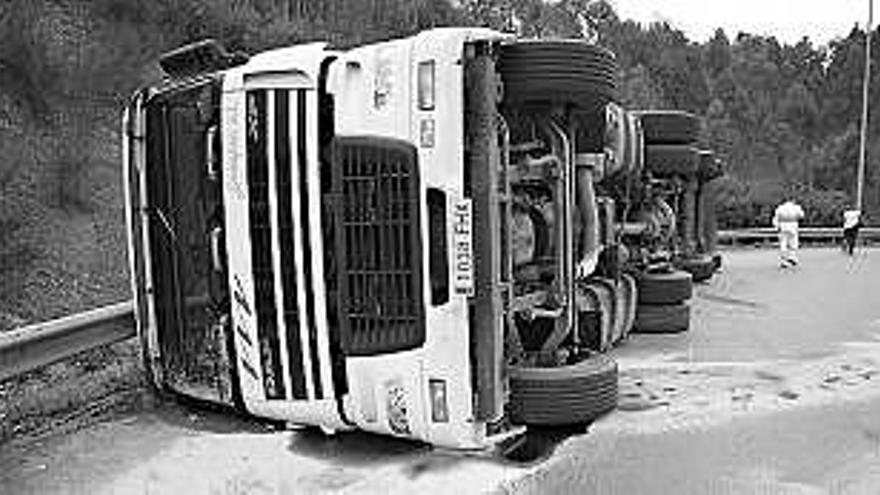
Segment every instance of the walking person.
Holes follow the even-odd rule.
[[[779,246],[780,267],[785,268],[791,267],[798,264],[797,252],[799,247],[798,230],[799,226],[799,222],[804,216],[804,211],[797,203],[790,199],[776,207],[772,222],[778,234]]]
[[[858,232],[862,225],[861,218],[861,214],[860,210],[855,209],[845,210],[843,214],[844,220],[843,228],[844,248],[846,253],[852,257],[854,250],[858,235]]]

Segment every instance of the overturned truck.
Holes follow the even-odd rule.
[[[641,181],[643,154],[639,120],[616,105],[616,64],[610,51],[579,41],[520,41],[490,30],[448,28],[343,51],[320,44],[293,46],[248,57],[228,53],[209,40],[173,51],[161,60],[168,77],[162,84],[137,91],[125,114],[125,163],[132,277],[145,364],[155,387],[263,417],[333,431],[357,428],[457,448],[481,448],[524,426],[587,423],[616,407],[618,367],[603,351],[627,336],[636,318],[638,267],[628,253],[624,226],[643,234],[659,221],[655,218],[628,220],[632,181]]]

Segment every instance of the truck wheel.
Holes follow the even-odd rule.
[[[690,177],[696,175],[699,169],[699,151],[691,145],[671,144],[651,144],[645,146],[645,168],[649,171],[658,176],[668,176],[677,175]]]
[[[618,371],[616,362],[604,355],[592,354],[575,364],[557,367],[549,367],[515,366],[511,368],[509,377],[510,387],[510,417],[514,424],[556,426],[589,423],[616,408],[618,392]]]
[[[637,277],[638,293],[637,298],[639,306],[648,305],[662,305],[677,304],[688,300],[692,295],[692,286],[693,280],[690,273],[680,270],[673,270],[668,272],[653,273],[649,272],[643,273]]]
[[[709,255],[697,255],[697,256],[686,258],[676,262],[676,267],[691,274],[693,282],[697,283],[709,280],[713,275],[716,270],[716,263],[713,257]]]
[[[644,139],[646,144],[690,144],[698,141],[701,124],[699,117],[688,112],[673,110],[659,110],[655,111],[646,111],[638,112],[644,132]]]
[[[504,100],[514,105],[545,105],[560,104],[573,105],[583,110],[595,110],[609,102],[617,100],[617,64],[613,53],[601,47],[577,41],[535,41],[510,44],[502,47],[499,62],[499,71],[505,86]]]
[[[688,330],[690,321],[690,306],[684,302],[679,304],[657,305],[638,305],[636,312],[636,317],[633,329],[633,333],[680,333]]]

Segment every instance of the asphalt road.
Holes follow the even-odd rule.
[[[863,251],[851,259],[832,249],[804,251],[798,269],[779,270],[772,250],[728,252],[724,272],[695,291],[691,332],[676,336],[636,336],[614,352],[622,368],[620,410],[590,426],[588,433],[563,438],[559,431],[531,437],[512,459],[431,451],[425,446],[359,433],[327,438],[313,432],[276,432],[246,421],[165,404],[73,432],[62,432],[0,446],[0,494],[184,493],[189,494],[384,493],[614,493],[625,494],[784,493],[880,494],[880,305],[875,303],[880,282],[880,251]]]
[[[634,338],[619,350],[619,356],[699,361],[745,361],[816,358],[839,352],[845,343],[870,339],[880,328],[880,251],[861,251],[851,258],[832,248],[803,250],[800,255],[800,265],[792,269],[780,269],[776,263],[775,253],[769,250],[747,250],[730,252],[725,257],[723,273],[704,284],[695,286],[695,297],[692,307],[692,331],[680,338],[641,336]]]

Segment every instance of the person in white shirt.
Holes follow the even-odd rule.
[[[852,256],[857,238],[859,229],[862,225],[861,220],[861,214],[860,210],[855,209],[845,210],[843,214],[844,220],[843,228],[844,246],[846,253]]]
[[[798,264],[797,252],[799,247],[798,232],[799,221],[804,217],[804,210],[796,203],[791,198],[778,206],[775,210],[772,222],[778,233],[779,245],[780,267],[785,268]]]

